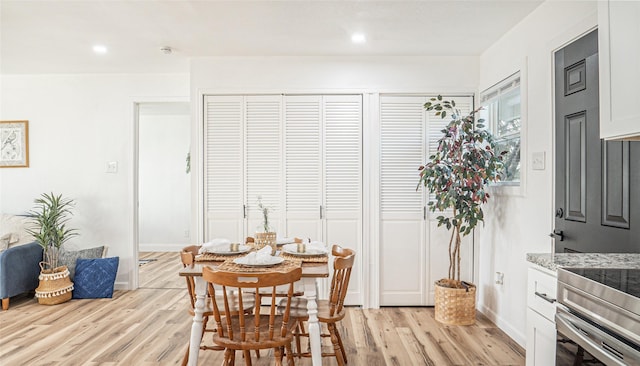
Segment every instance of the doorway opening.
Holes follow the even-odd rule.
[[[181,266],[177,252],[191,242],[191,180],[190,169],[191,119],[189,102],[146,102],[137,104],[138,135],[137,140],[137,206],[138,280],[139,288],[184,288],[184,283],[176,274]]]

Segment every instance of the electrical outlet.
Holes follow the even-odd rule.
[[[504,281],[504,273],[500,272],[495,272],[495,284],[502,285],[503,285]]]
[[[189,230],[185,230],[183,234],[185,236],[183,237],[188,239],[190,236],[190,232]]]

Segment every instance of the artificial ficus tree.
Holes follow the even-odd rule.
[[[438,226],[446,226],[451,232],[449,247],[449,268],[448,279],[460,285],[460,249],[462,237],[471,233],[478,223],[483,222],[484,216],[481,205],[491,197],[485,189],[489,183],[498,181],[503,168],[502,155],[495,152],[495,146],[492,135],[485,127],[482,119],[475,120],[477,109],[466,115],[462,114],[453,101],[443,100],[441,95],[424,104],[426,111],[435,111],[435,115],[445,119],[448,115],[451,120],[447,127],[442,130],[443,135],[438,141],[438,148],[425,165],[419,167],[420,177],[418,188],[423,184],[436,198],[428,203],[430,211],[442,213],[437,218]]]

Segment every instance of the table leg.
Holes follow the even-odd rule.
[[[309,339],[313,366],[321,366],[322,362],[320,326],[317,315],[317,304],[316,300],[317,296],[317,286],[315,278],[304,278],[304,295],[307,299],[307,308],[309,317],[308,322]]]
[[[195,313],[191,330],[188,366],[197,366],[198,359],[201,341],[202,341],[203,316],[205,305],[205,301],[207,282],[200,276],[195,276],[195,284],[196,300],[194,312]]]

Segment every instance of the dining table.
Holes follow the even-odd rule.
[[[301,281],[304,291],[304,296],[307,300],[309,341],[312,361],[312,366],[318,366],[322,365],[321,337],[321,331],[319,321],[317,315],[318,279],[329,277],[329,267],[327,261],[306,262],[302,257],[298,262],[302,268],[302,274]],[[196,258],[196,260],[192,266],[185,267],[179,271],[179,276],[193,276],[195,285],[196,300],[190,338],[188,366],[193,366],[197,365],[202,338],[203,322],[203,315],[205,308],[205,299],[207,291],[207,284],[202,275],[202,271],[203,267],[208,266],[214,269],[223,264],[226,260],[217,258],[214,260]],[[263,267],[264,272],[269,272],[271,267]]]

